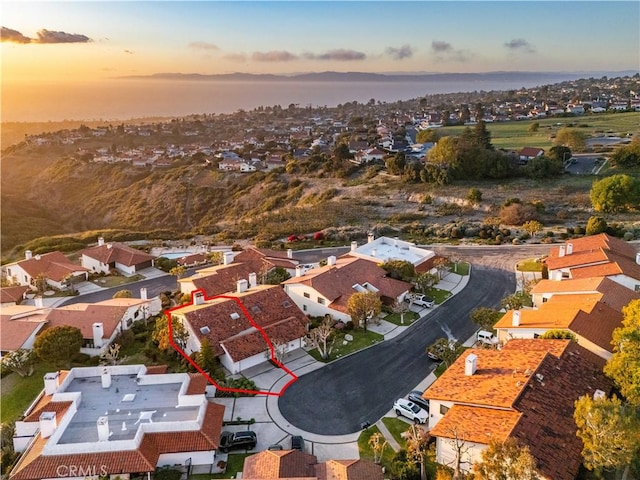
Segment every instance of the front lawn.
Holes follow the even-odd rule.
[[[0,397],[1,410],[0,421],[3,423],[17,420],[24,412],[44,388],[44,383],[43,378],[46,373],[59,370],[50,364],[37,361],[35,366],[33,375],[26,377],[21,377],[16,373],[12,373],[6,376],[2,380],[2,393]]]
[[[469,275],[470,268],[470,264],[466,262],[458,262],[457,264],[453,263],[454,264],[450,264],[449,271],[452,273],[456,273],[460,275],[465,276]]]
[[[527,272],[542,272],[543,268],[543,263],[536,258],[528,259],[522,261],[518,263],[516,267],[518,271]]]
[[[346,332],[339,331],[337,332],[333,350],[326,360],[321,359],[319,352],[315,349],[308,352],[318,361],[329,362],[358,351],[375,344],[383,341],[384,337],[377,333],[370,331],[365,332],[363,329],[357,329]],[[352,336],[354,340],[346,342],[344,337],[348,334]]]
[[[427,290],[426,295],[434,299],[436,305],[443,303],[444,301],[452,295],[451,292],[432,287]]]
[[[212,474],[194,474],[189,476],[187,480],[202,480],[221,479],[236,478],[237,474],[242,471],[245,458],[254,454],[229,454],[225,472]]]
[[[110,275],[102,277],[98,277],[90,281],[94,284],[104,288],[111,288],[116,287],[130,283],[145,279],[144,275],[136,274],[128,277],[120,275]]]
[[[406,447],[406,439],[402,436],[409,428],[411,425],[399,418],[389,417],[383,417],[382,421],[394,438],[404,450]]]
[[[399,326],[404,325],[410,325],[420,317],[416,312],[411,311],[407,311],[404,314],[403,320],[401,313],[392,313],[383,318],[384,320]]]
[[[360,458],[367,459],[373,461],[374,457],[373,450],[369,444],[369,440],[374,433],[381,433],[377,426],[374,425],[362,431],[358,439],[358,445],[360,456]],[[395,455],[395,451],[388,444],[384,449],[380,464],[381,463],[388,470]]]

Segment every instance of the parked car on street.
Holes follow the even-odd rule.
[[[236,432],[224,431],[221,433],[219,450],[224,453],[233,450],[245,449],[249,450],[255,448],[257,443],[257,436],[255,432],[251,431],[244,431]]]
[[[429,411],[429,403],[422,395],[424,393],[418,390],[414,390],[409,393],[407,397],[409,400],[417,405],[428,413]]]
[[[404,398],[400,398],[395,401],[393,406],[395,413],[399,416],[403,416],[417,423],[426,423],[428,419],[428,413],[416,404]]]

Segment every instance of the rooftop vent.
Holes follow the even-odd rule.
[[[231,319],[236,320],[240,318],[239,314],[235,312],[234,312],[230,314]]]
[[[208,326],[204,326],[200,328],[200,332],[204,335],[206,335],[210,333],[210,328]]]

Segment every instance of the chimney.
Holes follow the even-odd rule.
[[[35,307],[38,308],[42,308],[44,307],[43,298],[42,296],[38,296],[34,298]]]
[[[95,348],[101,348],[103,344],[104,328],[102,323],[97,322],[92,324],[93,339],[93,343]]]
[[[234,256],[233,252],[224,252],[223,257],[223,263],[224,265],[228,265],[232,263],[233,261]]]
[[[636,253],[636,262],[639,266],[640,264],[640,252],[638,253]]]
[[[336,257],[332,255],[327,258],[327,265],[332,266],[334,266],[336,263]]]
[[[559,251],[558,256],[560,257],[564,257],[565,255],[565,247],[566,246],[562,245],[559,247]]]
[[[200,305],[204,304],[204,296],[203,292],[199,291],[193,293],[193,303],[196,305]]]
[[[246,292],[247,288],[248,288],[248,284],[247,280],[243,279],[237,281],[237,293],[241,293]]]
[[[292,259],[293,257],[293,250],[291,249],[287,249],[287,258]]]
[[[98,418],[97,422],[98,438],[99,441],[102,442],[108,441],[109,437],[109,424],[107,416],[103,416]]]
[[[35,257],[35,258],[37,261],[41,260],[41,256],[40,254],[36,254]]]
[[[299,277],[303,276],[303,270],[302,266],[298,265],[295,269],[296,275],[294,276]]]
[[[32,257],[32,251],[30,250],[26,250],[25,253],[25,258],[26,260],[30,260]]]
[[[377,251],[376,249],[372,249],[371,251],[371,255],[372,257],[376,257]]]
[[[40,415],[39,420],[40,433],[42,438],[49,438],[54,432],[57,426],[57,420],[55,412],[45,412]]]
[[[147,292],[147,288],[146,287],[142,287],[140,290],[140,298],[143,300],[148,300]]]
[[[394,240],[394,247],[397,248],[398,248],[398,237],[395,237]]]
[[[112,249],[113,245],[111,243],[107,243],[106,245],[107,249]]]
[[[375,239],[375,237],[373,233],[369,233],[367,239],[367,243],[372,243]]]
[[[45,394],[48,395],[52,395],[56,393],[59,387],[59,372],[52,372],[44,374],[44,378]]]
[[[566,255],[571,255],[573,251],[573,243],[567,243],[566,248]]]
[[[253,288],[257,286],[257,274],[254,272],[253,272],[249,274],[249,288]]]
[[[465,362],[465,375],[467,376],[471,376],[475,374],[477,370],[477,355],[473,354],[469,354],[466,359]]]
[[[352,241],[351,244],[351,252],[355,251],[357,249],[358,245],[356,241]]]
[[[104,367],[102,371],[101,378],[101,379],[102,388],[108,389],[111,385],[112,382],[110,369],[108,367]]]
[[[512,313],[512,326],[516,327],[520,326],[520,311],[518,310],[514,310]]]
[[[103,237],[98,237],[98,246],[103,246],[105,244],[104,239]]]

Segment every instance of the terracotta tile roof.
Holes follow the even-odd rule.
[[[328,460],[325,464],[324,475],[318,475],[319,480],[382,480],[384,477],[381,466],[370,461],[358,459],[352,460]]]
[[[611,345],[613,330],[621,326],[623,317],[622,313],[608,306],[601,302],[598,302],[590,313],[579,312],[569,326],[569,330],[592,342],[607,351],[612,353],[612,345]]]
[[[573,480],[577,475],[581,461],[582,442],[576,435],[577,428],[573,420],[574,402],[581,396],[587,394],[592,396],[597,388],[608,394],[612,387],[612,383],[602,372],[603,360],[572,342],[560,358],[546,357],[537,372],[543,379],[532,378],[523,394],[514,404],[514,408],[523,414],[511,435],[521,443],[528,446],[537,463],[538,470],[547,478],[558,480]]]
[[[26,422],[38,422],[41,414],[44,412],[55,412],[57,416],[58,422],[65,415],[72,402],[70,401],[59,401],[61,402],[51,401],[51,395],[44,395],[33,410],[22,420]]]
[[[250,456],[245,459],[242,475],[242,479],[268,479],[291,478],[304,478],[315,477],[314,465],[318,462],[314,455],[307,454],[297,450],[266,451]]]
[[[186,392],[187,395],[204,394],[208,381],[202,374],[198,373],[189,373],[190,382]]]
[[[423,393],[425,398],[461,403],[479,406],[488,406],[502,408],[510,408],[515,400],[521,393],[529,377],[538,367],[548,352],[553,354],[566,347],[569,342],[564,340],[531,340],[537,343],[538,349],[530,349],[518,348],[519,345],[525,345],[516,340],[512,340],[501,350],[468,349]],[[477,358],[477,369],[475,373],[469,376],[465,375],[465,360],[471,354],[475,354]]]
[[[546,261],[549,270],[555,270],[565,268],[569,268],[584,265],[603,263],[607,261],[607,257],[605,251],[600,248],[596,250],[577,252],[574,251],[572,254],[554,258],[549,256]]]
[[[220,344],[224,344],[234,351],[234,359],[242,359],[267,349],[261,334],[258,334],[240,306],[233,298],[238,298],[255,323],[263,329],[273,328],[268,334],[271,340],[279,338],[290,340],[304,336],[293,337],[305,330],[309,319],[289,298],[280,286],[270,285],[261,285],[240,293],[227,294],[228,298],[216,298],[202,305],[190,305],[174,311],[175,314],[183,314],[195,333],[200,338],[208,338],[217,356],[225,353]],[[202,333],[203,327],[208,327],[210,333]]]
[[[524,147],[518,152],[519,156],[528,157],[534,157],[539,155],[544,152],[544,150],[540,148],[534,147]]]
[[[46,320],[43,315],[33,316],[27,319],[14,319],[9,315],[0,315],[0,351],[6,352],[13,351],[20,349],[30,337],[33,334],[42,328],[46,324]]]
[[[434,268],[436,260],[441,259],[443,259],[448,258],[437,254],[436,255],[428,259],[415,267],[416,274],[417,273],[424,273],[428,272],[432,269]]]
[[[40,255],[35,255],[30,259],[17,262],[18,265],[33,278],[37,277],[42,274],[52,281],[60,282],[68,275],[78,272],[87,272],[87,269],[79,265],[72,263],[65,255],[58,251]]]
[[[122,320],[127,310],[127,306],[114,306],[95,304],[80,303],[67,306],[58,307],[50,310],[46,316],[47,322],[47,328],[66,325],[76,327],[80,329],[84,339],[93,339],[93,332],[92,327],[93,323],[103,323],[104,337],[109,338]]]
[[[387,277],[387,272],[374,262],[356,257],[345,256],[337,259],[335,265],[328,265],[322,268],[314,269],[299,277],[294,277],[282,283],[289,284],[299,283],[304,284],[314,289],[329,300],[332,308],[345,309],[349,298],[355,291],[353,285],[358,284],[362,285],[368,283],[378,289],[382,299],[394,299],[411,288],[412,284]]]
[[[521,416],[519,412],[510,409],[508,410],[460,405],[456,404],[448,410],[446,414],[429,433],[434,437],[455,438],[456,435],[466,441],[487,444],[492,440],[503,441],[507,439]]]
[[[30,288],[27,286],[12,286],[10,287],[6,287],[0,288],[0,303],[16,303],[24,299],[24,295]]]
[[[604,277],[588,277],[590,278],[578,279],[571,279],[559,281],[557,280],[541,279],[531,290],[531,294],[556,293],[594,293],[598,291],[598,287],[602,282]]]
[[[42,395],[36,404],[32,407],[30,411],[26,412],[25,421],[39,421],[39,413],[36,417],[33,412],[39,411],[40,413],[44,411],[56,411],[56,413],[66,411],[60,406],[50,407],[55,410],[46,410],[45,407],[50,403],[52,399],[52,395],[45,395],[43,390]],[[60,385],[68,375],[69,371],[65,370],[58,371],[59,377],[58,382],[59,380]],[[65,402],[57,402],[60,403],[67,403]]]
[[[629,304],[631,301],[640,299],[640,292],[636,292],[608,278],[604,278],[598,287],[598,291],[603,294],[601,301],[603,303],[618,311],[622,311],[622,308]]]
[[[151,472],[155,470],[160,454],[196,451],[209,451],[217,449],[223,421],[224,405],[208,402],[202,427],[199,431],[179,431],[144,434],[142,441],[137,449],[111,452],[102,452],[64,455],[43,455],[43,449],[48,439],[42,439],[39,434],[32,445],[23,456],[20,462],[11,473],[11,480],[33,480],[45,478],[56,478],[59,465],[71,465],[87,467],[96,466],[104,467],[107,474],[133,473]]]
[[[554,280],[542,280],[532,288],[532,293],[536,295],[547,294],[593,294],[598,293],[602,294],[600,300],[603,303],[610,306],[615,309],[621,311],[623,307],[632,301],[640,298],[640,293],[634,291],[606,277],[590,277],[586,278],[572,279],[558,281]]]
[[[117,263],[128,266],[135,266],[153,260],[155,257],[143,251],[133,248],[121,243],[106,243],[101,245],[90,247],[81,251],[80,254],[96,260],[104,264]]]
[[[199,253],[192,254],[187,255],[176,260],[179,265],[191,265],[197,263],[204,263],[207,259],[206,255]]]
[[[256,266],[248,263],[232,263],[228,265],[219,265],[211,268],[203,269],[191,277],[180,279],[178,283],[193,283],[196,289],[202,289],[205,293],[207,297],[211,297],[231,292],[235,290],[239,279],[248,279],[248,274],[258,272],[261,270],[256,270]]]
[[[288,257],[287,251],[274,250],[268,249],[261,249],[254,247],[247,247],[234,258],[234,261],[251,264],[254,268],[253,272],[260,272],[266,267],[268,270],[275,267],[280,266],[287,269],[295,269],[295,267],[299,262],[296,260]]]
[[[168,369],[168,365],[155,365],[153,366],[146,366],[146,374],[149,375],[158,374],[162,374],[166,373]]]
[[[599,276],[625,275],[635,279],[640,280],[640,265],[633,259],[611,252],[605,252],[608,262],[603,264],[587,266],[580,266],[571,268],[571,274],[572,278],[581,278]]]

